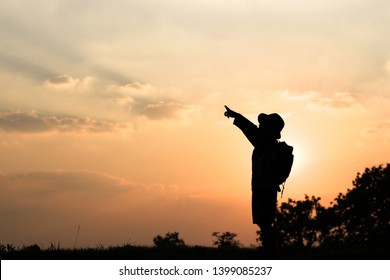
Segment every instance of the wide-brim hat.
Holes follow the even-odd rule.
[[[284,127],[285,124],[283,120],[279,114],[275,113],[269,114],[268,114],[263,113],[259,114],[258,119],[259,123],[270,132],[272,137],[275,137],[275,139],[279,139],[281,138],[281,134],[280,133]]]

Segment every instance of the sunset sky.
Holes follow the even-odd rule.
[[[286,122],[281,139],[294,147],[295,162],[281,202],[291,199],[304,199],[305,194],[320,196],[325,207],[341,192],[345,193],[358,172],[363,172],[365,168],[390,162],[390,2],[386,0],[199,0],[195,1],[165,0],[50,0],[2,0],[0,12],[0,243],[22,245],[38,244],[48,247],[51,243],[73,248],[79,226],[77,246],[122,245],[129,242],[138,245],[151,245],[154,236],[177,231],[187,244],[212,245],[212,231],[234,231],[243,245],[256,244],[256,226],[252,225],[250,208],[251,144],[223,113],[225,104],[256,122],[258,113],[279,113]]]

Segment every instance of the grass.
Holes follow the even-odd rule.
[[[260,248],[221,248],[198,246],[166,247],[155,247],[126,245],[106,248],[101,243],[94,248],[87,248],[73,249],[61,248],[52,244],[49,248],[42,248],[38,245],[24,246],[21,248],[16,248],[11,245],[0,245],[0,256],[2,260],[9,259],[13,260],[24,259],[57,260],[159,260],[243,260],[266,259],[299,260],[326,260],[330,259],[343,260],[365,260],[390,259],[390,248],[380,248],[376,249],[368,248],[363,249],[349,248],[308,248],[304,249],[288,248],[281,248],[277,254],[268,254]]]

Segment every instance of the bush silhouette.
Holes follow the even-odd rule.
[[[213,243],[213,245],[218,247],[219,248],[237,248],[241,246],[240,241],[235,238],[237,238],[237,234],[233,233],[227,231],[227,232],[222,233],[218,232],[214,232],[213,231],[212,236],[216,237],[216,239]]]
[[[153,242],[156,248],[157,247],[182,247],[186,246],[184,240],[179,238],[179,233],[177,232],[172,232],[174,233],[169,232],[163,237],[159,235],[158,235],[153,238]]]

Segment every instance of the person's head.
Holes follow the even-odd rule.
[[[276,113],[268,114],[263,113],[259,114],[258,119],[260,125],[271,137],[275,139],[279,139],[281,138],[281,134],[280,133],[282,130],[284,126],[284,122],[282,118]]]

